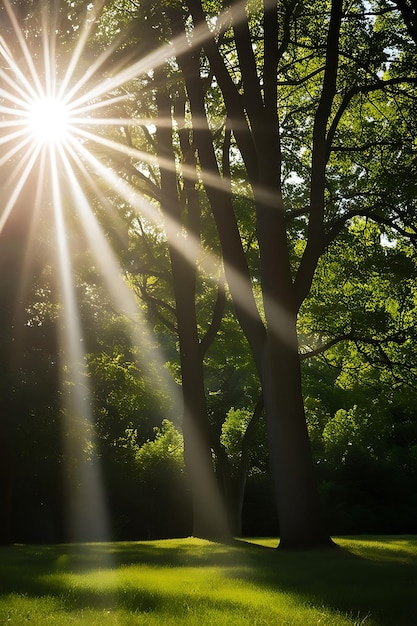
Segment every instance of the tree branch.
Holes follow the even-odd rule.
[[[404,333],[397,332],[380,339],[371,337],[369,338],[356,336],[353,331],[334,337],[327,342],[316,348],[311,350],[308,352],[300,353],[300,360],[303,361],[320,355],[324,353],[332,347],[344,341],[353,341],[359,350],[358,344],[373,345],[384,354],[386,359],[389,360],[386,354],[383,350],[382,346],[391,342],[400,345],[404,343],[405,339]]]
[[[415,0],[411,0],[411,5],[405,0],[393,0],[397,8],[400,12],[402,16],[408,33],[415,43],[417,44],[417,4]]]
[[[247,118],[245,112],[242,98],[232,80],[228,70],[220,53],[216,42],[208,27],[202,7],[201,0],[188,0],[188,6],[193,19],[194,25],[202,30],[204,34],[204,42],[203,46],[211,66],[221,89],[230,121],[233,125],[233,132],[250,178],[255,181],[258,176],[258,168],[255,148],[249,130]],[[196,48],[195,53],[198,52]]]
[[[325,352],[332,347],[343,341],[349,340],[353,339],[352,333],[346,333],[348,334],[341,335],[330,340],[327,343],[323,344],[317,348],[309,351],[309,352],[300,353],[300,360],[303,361],[312,358],[321,354]]]
[[[379,224],[387,226],[399,234],[412,240],[417,240],[417,232],[413,233],[398,225],[390,218],[375,214],[370,210],[353,210],[348,212],[339,218],[327,232],[324,238],[323,245],[323,249],[327,248],[330,244],[337,236],[345,226],[348,221],[355,217],[365,217]]]
[[[336,90],[339,58],[339,45],[343,0],[333,0],[328,31],[325,69],[321,94],[314,121],[313,134],[311,184],[310,193],[310,216],[307,234],[307,244],[298,269],[295,281],[295,286],[297,305],[299,307],[309,291],[320,254],[322,253],[323,247],[324,196],[325,192],[326,168],[329,155],[326,133],[327,126],[331,113]]]

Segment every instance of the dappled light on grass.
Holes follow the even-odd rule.
[[[364,538],[335,540],[345,548],[335,551],[284,553],[264,547],[260,543],[276,544],[276,539],[258,542],[256,546],[242,542],[229,545],[194,539],[147,542],[76,545],[71,546],[2,548],[0,564],[0,623],[20,624],[27,619],[36,624],[54,623],[59,624],[205,624],[209,625],[254,624],[298,626],[324,624],[331,626],[412,626],[417,606],[412,590],[417,571],[417,543],[415,537],[370,541]],[[389,560],[389,555],[397,550],[399,541],[409,557],[402,563]],[[113,567],[97,567],[100,553],[108,550],[112,556]],[[360,549],[366,549],[366,556],[357,554]]]

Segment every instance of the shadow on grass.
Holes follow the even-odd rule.
[[[417,626],[417,538],[413,537],[414,553],[399,547],[388,551],[381,548],[376,538],[374,548],[370,540],[366,537],[366,546],[360,546],[360,553],[340,546],[336,549],[325,550],[317,552],[278,552],[275,558],[268,554],[268,549],[253,556],[254,562],[252,581],[265,587],[273,587],[299,594],[313,604],[326,606],[344,613],[355,615],[371,615],[373,620],[382,626]]]
[[[261,590],[296,593],[303,604],[325,607],[351,615],[372,616],[373,623],[383,626],[415,626],[417,622],[417,539],[412,539],[416,547],[413,552],[405,550],[404,545],[391,538],[390,550],[384,550],[378,542],[367,541],[360,551],[352,552],[343,547],[331,550],[308,552],[281,552],[274,549],[239,541],[229,544],[213,543],[191,539],[154,542],[45,546],[15,546],[0,549],[0,596],[14,593],[37,597],[46,595],[63,597],[67,611],[83,607],[103,607],[113,603],[130,611],[149,612],[158,610],[169,603],[171,613],[177,604],[180,613],[181,595],[158,589],[146,589],[133,586],[117,588],[116,595],[100,588],[86,590],[76,586],[70,590],[62,575],[103,570],[115,571],[122,567],[141,565],[156,568],[218,568],[223,576],[232,580],[247,581]],[[208,607],[231,608],[233,601],[206,596],[198,599],[199,604],[206,602]]]

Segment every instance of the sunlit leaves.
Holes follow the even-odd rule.
[[[385,371],[391,383],[409,382],[416,373],[416,359],[409,354],[409,347],[414,340],[414,329],[417,312],[414,281],[415,265],[409,246],[398,241],[396,245],[390,246],[385,243],[378,228],[364,221],[356,221],[346,235],[330,248],[320,264],[311,293],[302,310],[299,323],[304,352],[321,346],[336,339],[336,346],[328,352],[326,358],[341,369],[339,381],[342,387],[349,386],[360,379],[364,385],[373,385]],[[337,339],[348,341],[337,346]]]
[[[141,446],[137,451],[136,456],[136,460],[141,477],[141,479],[152,484],[153,480],[152,473],[160,471],[165,464],[165,470],[168,474],[170,470],[181,472],[184,468],[183,453],[183,439],[181,434],[169,420],[163,420],[161,427],[155,428],[155,435],[154,439],[150,439]]]

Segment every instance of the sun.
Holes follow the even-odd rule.
[[[29,132],[37,143],[50,146],[62,144],[68,136],[70,129],[70,113],[65,103],[61,98],[53,96],[41,96],[29,102],[27,123]]]

